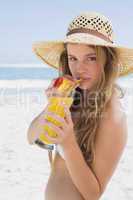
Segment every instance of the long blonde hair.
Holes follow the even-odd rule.
[[[119,85],[116,84],[115,81],[117,79],[119,71],[118,65],[119,63],[119,57],[117,51],[113,48],[110,47],[92,46],[95,50],[96,52],[97,60],[100,64],[104,65],[102,73],[97,83],[96,88],[94,88],[86,94],[84,98],[84,93],[82,89],[78,88],[76,88],[74,96],[74,100],[72,105],[70,109],[71,113],[72,113],[78,116],[78,122],[74,123],[74,129],[76,134],[76,138],[79,146],[83,154],[85,161],[89,164],[93,162],[95,158],[95,154],[94,147],[95,137],[100,123],[100,119],[105,108],[109,102],[113,93],[114,89],[119,89],[117,90],[121,93],[120,98],[121,98],[125,95]],[[66,45],[65,44],[65,49],[62,53],[60,57],[60,62],[61,70],[63,70],[59,73],[59,77],[60,76],[67,74],[72,75],[69,68],[68,61]],[[84,102],[86,101],[87,103]]]

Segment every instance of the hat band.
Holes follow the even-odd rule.
[[[98,37],[108,42],[113,43],[113,41],[112,41],[107,37],[101,33],[95,30],[90,29],[86,28],[88,29],[84,28],[77,28],[72,30],[71,30],[66,34],[67,36],[75,33],[86,33],[97,36]]]

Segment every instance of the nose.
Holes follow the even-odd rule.
[[[77,74],[80,74],[88,72],[86,71],[87,69],[85,63],[84,63],[81,61],[80,60],[77,64],[76,68]]]

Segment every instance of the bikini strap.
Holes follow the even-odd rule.
[[[53,160],[52,157],[52,150],[48,150],[49,161],[50,163],[52,169]]]
[[[54,160],[52,155],[52,151],[54,151],[54,147],[52,146],[50,146],[44,143],[39,139],[36,139],[34,143],[35,144],[36,144],[40,147],[46,150],[47,148],[48,152],[49,160],[51,167],[52,170]]]
[[[49,161],[51,166],[51,170],[53,170],[55,158],[56,156],[56,150],[48,150]]]
[[[52,150],[48,150],[49,161],[51,165],[52,163]]]

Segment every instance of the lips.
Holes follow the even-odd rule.
[[[90,79],[90,77],[84,77],[86,78],[81,78],[84,79]]]
[[[88,77],[86,77],[88,78],[84,77],[80,79],[84,80],[82,81],[86,80],[90,80],[92,78]]]
[[[80,79],[86,80],[87,79],[91,79],[91,77],[80,77]]]

